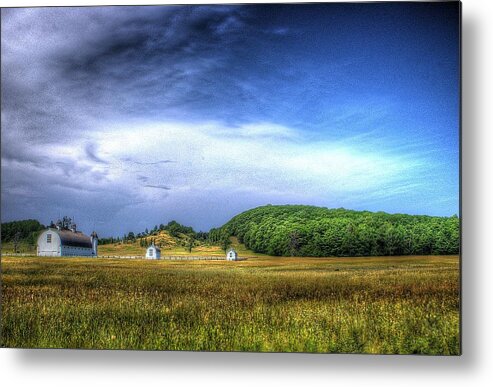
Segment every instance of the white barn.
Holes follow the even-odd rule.
[[[227,251],[226,258],[226,260],[230,261],[234,261],[238,260],[238,254],[235,249],[231,248]]]
[[[88,236],[77,230],[74,224],[71,229],[49,228],[40,234],[37,241],[37,256],[97,256],[98,252],[98,235],[94,232],[89,236]]]
[[[146,258],[149,259],[160,259],[161,255],[161,250],[152,243],[147,249],[146,254]]]

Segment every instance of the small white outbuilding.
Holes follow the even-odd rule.
[[[146,254],[146,258],[149,259],[160,259],[161,255],[161,250],[152,243],[147,249]]]
[[[238,260],[238,254],[235,249],[231,248],[227,251],[226,258],[226,260],[230,261],[234,261]]]

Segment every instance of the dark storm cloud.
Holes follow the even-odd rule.
[[[51,141],[50,135],[63,135],[57,141],[79,136],[84,132],[92,130],[95,119],[110,119],[116,116],[146,116],[158,112],[168,118],[179,113],[185,104],[197,104],[197,86],[207,78],[209,83],[217,70],[226,69],[231,46],[238,37],[238,27],[241,23],[241,12],[231,7],[141,7],[6,9],[2,13],[2,112],[8,119],[7,126],[11,125],[39,141]],[[213,95],[216,91],[211,88],[200,91]]]
[[[96,104],[90,109],[106,111],[107,107],[122,115],[143,116],[166,112],[166,117],[179,115],[185,105],[195,105],[204,103],[201,93],[214,95],[216,91],[211,85],[207,88],[200,87],[206,79],[210,84],[219,70],[226,71],[233,42],[238,39],[237,27],[241,23],[239,14],[235,15],[235,8],[225,7],[214,8],[204,7],[173,7],[172,14],[168,7],[161,7],[138,17],[132,17],[130,13],[124,21],[110,23],[108,30],[98,31],[97,37],[91,36],[76,46],[78,50],[65,52],[59,56],[53,65],[70,86],[69,95],[78,100],[89,100]]]

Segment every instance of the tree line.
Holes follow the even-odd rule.
[[[176,221],[172,220],[166,224],[155,225],[151,230],[147,228],[141,232],[135,233],[131,231],[125,234],[121,237],[115,237],[99,238],[99,244],[126,243],[135,243],[139,238],[141,247],[145,247],[156,240],[153,237],[158,235],[162,231],[167,231],[169,235],[175,238],[184,239],[181,243],[186,245],[187,249],[191,249],[194,245],[195,241],[204,242],[208,241],[208,233],[202,231],[196,232],[192,227],[183,225]]]
[[[37,236],[45,227],[38,221],[33,219],[24,220],[7,222],[1,224],[1,242],[12,242],[15,240],[20,240],[25,241],[29,243],[35,243]]]
[[[445,217],[423,216],[400,214],[390,214],[382,212],[357,211],[342,209],[331,209],[311,206],[295,205],[274,206],[270,205],[250,210],[237,215],[220,228],[209,230],[209,241],[217,243],[223,243],[232,236],[237,237],[240,243],[244,243],[246,247],[256,252],[277,256],[364,256],[397,255],[453,254],[458,254],[460,246],[460,222],[457,216]]]

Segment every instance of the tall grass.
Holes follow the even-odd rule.
[[[137,349],[231,351],[280,351],[407,354],[436,354],[453,355],[459,353],[459,283],[458,260],[457,256],[439,257],[426,257],[317,259],[301,258],[261,258],[238,262],[195,262],[109,260],[80,258],[3,258],[2,346],[10,347]]]

